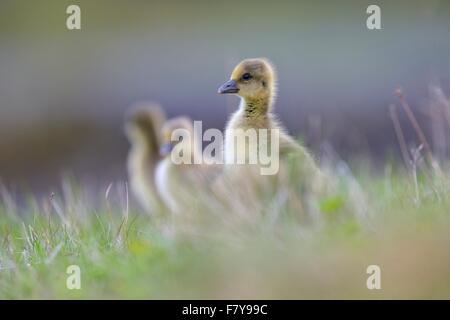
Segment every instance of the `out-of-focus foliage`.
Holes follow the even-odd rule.
[[[249,212],[235,213],[242,218],[236,224],[223,222],[238,221],[226,216],[211,224],[211,220],[197,219],[195,224],[178,223],[172,218],[153,218],[143,215],[131,205],[128,210],[126,187],[116,183],[109,191],[106,200],[102,195],[93,202],[86,200],[82,186],[65,185],[63,194],[57,193],[41,201],[30,199],[27,208],[16,208],[10,195],[3,191],[0,215],[0,298],[214,298],[375,298],[450,298],[450,292],[450,232],[449,180],[439,186],[439,198],[424,179],[419,185],[421,201],[416,202],[416,191],[409,175],[405,176],[401,170],[393,170],[383,176],[361,175],[362,187],[368,194],[372,218],[364,225],[352,219],[335,221],[324,215],[321,228],[306,227],[292,221],[279,220],[275,223],[263,213],[256,220],[253,212],[251,219],[243,219]],[[382,272],[382,290],[367,290],[366,285],[366,267],[373,264],[380,265]],[[66,285],[66,267],[74,264],[81,267],[82,290],[67,290]],[[330,199],[324,205],[332,211],[340,200]],[[197,212],[199,216],[212,214],[209,212]]]

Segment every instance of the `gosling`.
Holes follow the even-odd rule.
[[[180,116],[169,120],[162,126],[162,135],[161,154],[163,158],[157,165],[155,177],[155,182],[160,196],[165,204],[173,213],[180,214],[184,214],[193,209],[201,203],[206,204],[209,200],[202,201],[202,198],[208,194],[208,190],[212,183],[221,172],[221,166],[214,164],[195,164],[194,159],[202,157],[201,141],[194,141],[194,131],[192,119],[184,116]],[[179,160],[174,161],[172,151],[177,156],[181,156]],[[179,129],[178,133],[174,131]],[[182,157],[183,161],[179,161]]]
[[[267,59],[262,58],[258,59],[247,59],[238,64],[233,71],[229,80],[218,89],[219,94],[235,94],[242,98],[239,109],[232,115],[228,123],[225,134],[225,150],[228,151],[231,145],[231,134],[237,129],[280,129],[280,152],[282,153],[303,148],[293,139],[287,134],[272,112],[276,96],[276,77],[274,69],[270,62]],[[225,157],[230,156],[231,152],[225,152]]]
[[[323,189],[324,181],[322,174],[309,151],[289,135],[273,113],[277,90],[275,69],[266,58],[245,59],[234,68],[229,80],[218,89],[219,94],[235,94],[241,98],[239,109],[232,115],[226,127],[225,134],[225,163],[234,165],[236,158],[247,159],[249,150],[258,150],[264,144],[270,145],[269,140],[272,135],[272,129],[278,129],[279,135],[279,146],[280,166],[279,171],[273,179],[261,179],[256,172],[251,170],[254,166],[246,164],[241,171],[235,166],[229,166],[228,175],[234,182],[248,185],[245,189],[264,188],[268,185],[265,181],[276,182],[274,187],[269,188],[269,194],[287,185],[286,181],[292,180],[292,170],[289,166],[294,163],[302,184],[300,190],[309,190],[301,192],[312,194],[319,192]],[[265,141],[259,137],[256,141],[249,141],[244,148],[239,148],[235,141],[238,129],[245,131],[249,129],[256,129],[257,133],[261,129],[267,129],[268,135]],[[256,143],[256,146],[251,146],[250,143]],[[306,202],[300,198],[298,202]],[[290,194],[293,189],[288,188]],[[247,174],[250,170],[253,174]],[[294,189],[299,190],[298,185]]]
[[[140,103],[131,108],[126,120],[125,127],[125,133],[131,145],[127,160],[127,165],[130,187],[133,194],[142,208],[148,213],[153,214],[157,214],[166,209],[157,189],[155,182],[155,172],[157,165],[162,159],[159,152],[162,141],[161,133],[162,125],[167,118],[159,105],[152,103]]]

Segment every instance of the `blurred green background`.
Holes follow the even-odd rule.
[[[307,143],[315,148],[320,142],[327,141],[347,160],[363,155],[374,162],[385,159],[391,150],[397,152],[397,143],[388,112],[388,105],[397,102],[393,93],[396,87],[402,86],[412,106],[418,111],[425,104],[429,83],[438,83],[450,93],[450,0],[348,1],[153,1],[134,0],[54,1],[0,0],[0,178],[9,185],[20,185],[29,188],[44,189],[59,181],[62,172],[68,171],[82,180],[101,183],[125,177],[125,161],[128,144],[123,133],[123,117],[128,107],[137,101],[150,100],[160,102],[170,115],[186,114],[204,122],[204,128],[213,127],[222,129],[230,113],[236,108],[238,98],[218,96],[216,89],[229,75],[234,65],[243,58],[265,56],[273,61],[279,71],[279,96],[276,111],[291,133],[303,136]],[[71,4],[80,5],[82,12],[82,31],[66,30],[66,7]],[[369,4],[378,4],[382,11],[382,30],[371,31],[366,28],[366,9]],[[422,113],[417,113],[426,130],[428,118]],[[404,125],[407,137],[415,135]]]

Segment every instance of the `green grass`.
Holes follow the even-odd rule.
[[[372,218],[360,223],[353,219],[336,220],[325,218],[320,227],[306,226],[291,221],[271,222],[263,215],[245,224],[233,225],[225,224],[219,219],[214,222],[180,222],[166,217],[152,218],[140,213],[133,205],[127,210],[126,195],[110,191],[107,199],[101,194],[93,204],[85,198],[81,186],[71,189],[66,186],[61,194],[38,200],[30,199],[28,204],[19,208],[4,193],[0,211],[0,299],[88,299],[235,298],[286,298],[290,299],[313,298],[450,298],[450,202],[448,177],[431,181],[419,175],[418,185],[419,199],[414,183],[408,175],[395,171],[389,174],[359,175],[358,179],[366,193]],[[366,267],[372,264],[381,266],[382,290],[367,290],[366,285]],[[70,290],[66,288],[67,268],[71,265],[78,265],[81,270],[81,290]],[[331,212],[341,204],[339,199],[330,198],[322,204],[326,211]]]

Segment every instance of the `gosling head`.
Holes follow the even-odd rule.
[[[173,149],[177,144],[182,143],[192,143],[192,141],[188,141],[185,139],[192,139],[193,135],[193,127],[192,120],[188,117],[184,116],[180,116],[166,121],[162,127],[161,132],[162,142],[160,148],[160,156],[167,156]],[[173,132],[178,129],[182,129],[184,131],[181,131],[182,137],[178,140],[172,140],[177,137],[173,137]],[[182,134],[185,133],[186,135]]]
[[[242,61],[236,66],[231,75],[230,79],[226,82],[218,89],[218,93],[223,94],[235,94],[247,100],[249,100],[273,98],[275,89],[275,72],[271,63],[266,58],[258,58],[254,59],[247,59]]]
[[[164,113],[159,105],[154,103],[138,103],[130,108],[126,115],[125,128],[125,132],[128,138],[133,145],[148,145],[153,148],[160,143],[159,142],[160,138],[158,134],[158,129],[155,125],[164,121],[165,117]]]

